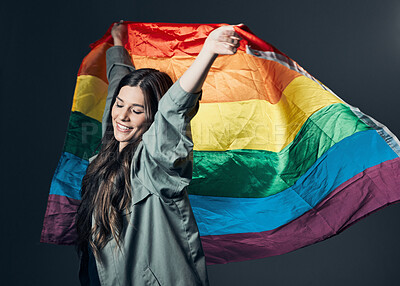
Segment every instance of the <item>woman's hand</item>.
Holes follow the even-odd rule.
[[[124,45],[127,40],[127,28],[122,19],[120,22],[114,24],[113,28],[112,26],[111,34],[113,38],[115,47],[116,46],[124,46]]]
[[[229,26],[223,26],[216,29],[211,32],[207,38],[204,44],[203,49],[204,51],[214,55],[231,55],[236,53],[237,49],[240,45],[240,41],[241,39],[239,35],[235,32],[233,24]]]
[[[203,84],[212,65],[218,55],[230,55],[235,54],[240,44],[241,39],[234,30],[234,26],[223,26],[216,29],[210,33],[205,42],[202,49],[196,59],[185,73],[180,77],[180,86],[187,92],[196,93],[201,91]]]

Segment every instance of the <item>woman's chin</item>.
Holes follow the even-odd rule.
[[[130,140],[133,136],[132,132],[131,132],[127,134],[121,134],[118,132],[113,134],[115,135],[114,136],[117,141],[121,142],[125,142]]]

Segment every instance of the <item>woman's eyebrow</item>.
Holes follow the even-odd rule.
[[[135,106],[144,108],[144,106],[139,104],[132,104],[132,106]],[[116,98],[121,101],[124,102],[118,95]]]

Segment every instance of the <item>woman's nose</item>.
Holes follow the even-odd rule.
[[[130,117],[128,116],[129,110],[124,108],[124,109],[121,110],[119,114],[119,119],[122,120],[126,120]]]

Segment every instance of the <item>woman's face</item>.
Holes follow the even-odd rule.
[[[144,103],[144,95],[142,91],[139,87],[124,86],[121,89],[112,108],[111,115],[114,132],[114,136],[120,143],[119,149],[120,151],[127,145],[130,139],[139,137],[143,134],[145,122]]]

